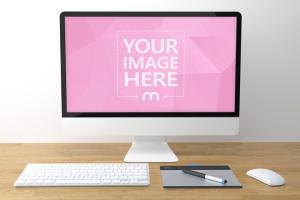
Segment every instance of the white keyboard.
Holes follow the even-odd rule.
[[[16,181],[14,186],[19,187],[29,187],[52,186],[145,186],[150,184],[149,171],[149,167],[148,163],[58,163],[52,164],[28,164]]]

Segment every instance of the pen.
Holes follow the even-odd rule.
[[[189,170],[182,170],[184,173],[195,176],[203,178],[209,180],[224,184],[228,182],[226,181],[228,180],[220,178],[208,175],[200,172]]]

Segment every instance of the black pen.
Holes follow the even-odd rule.
[[[182,170],[184,173],[195,176],[203,178],[209,180],[224,184],[228,182],[226,181],[228,180],[220,178],[212,176],[199,172],[191,170]]]

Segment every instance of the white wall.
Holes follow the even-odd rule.
[[[164,0],[127,0],[103,0],[74,0],[46,1],[34,0],[18,1],[0,1],[0,142],[60,142],[67,141],[71,142],[122,141],[128,141],[129,137],[99,137],[95,136],[64,134],[61,128],[60,78],[59,13],[65,10],[99,11],[104,10],[145,10],[154,11],[158,10],[187,11],[239,11],[243,14],[242,49],[241,106],[241,112],[240,135],[231,137],[200,137],[170,138],[171,141],[258,141],[300,141],[300,0]]]

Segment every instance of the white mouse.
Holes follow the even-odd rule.
[[[283,185],[285,184],[285,180],[282,176],[277,173],[273,171],[268,169],[258,168],[256,169],[248,170],[247,175],[256,179],[268,185],[273,186],[278,186]]]

